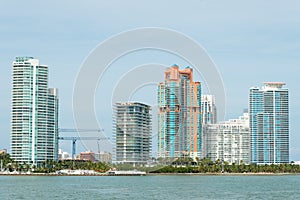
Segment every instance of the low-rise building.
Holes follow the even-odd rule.
[[[81,152],[80,155],[80,160],[90,161],[95,162],[95,153],[90,151],[85,151],[87,152]]]
[[[95,160],[99,162],[108,163],[112,163],[112,154],[108,152],[102,152],[98,153],[95,153]]]
[[[59,149],[58,155],[58,159],[61,160],[68,160],[72,159],[69,153],[67,152],[65,152],[61,149]]]

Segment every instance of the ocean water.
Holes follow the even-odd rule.
[[[47,199],[85,200],[92,199],[126,199],[131,200],[160,199],[164,200],[183,199],[261,199],[300,199],[300,175],[270,176],[195,176],[173,175],[171,176],[149,176],[133,177],[81,176],[0,176],[0,200]]]

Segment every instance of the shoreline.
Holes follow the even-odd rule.
[[[152,176],[172,176],[170,175],[177,176],[279,176],[296,175],[300,175],[300,173],[147,173],[147,175]]]
[[[147,176],[145,175],[126,174],[114,175],[110,174],[0,174],[0,176],[62,176],[60,177],[67,176]]]
[[[22,174],[1,174],[0,172],[0,176],[283,176],[300,175],[300,173],[146,173],[145,175],[137,174],[46,174],[42,173]]]

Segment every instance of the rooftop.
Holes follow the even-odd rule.
[[[285,85],[287,84],[283,82],[264,82],[263,84],[268,87],[277,88],[281,88]]]

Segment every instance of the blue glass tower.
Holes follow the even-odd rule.
[[[286,83],[270,82],[266,82],[264,87],[260,88],[254,87],[250,89],[250,99],[249,103],[251,146],[251,162],[258,164],[272,164],[289,163],[289,102],[288,89],[282,88]]]

